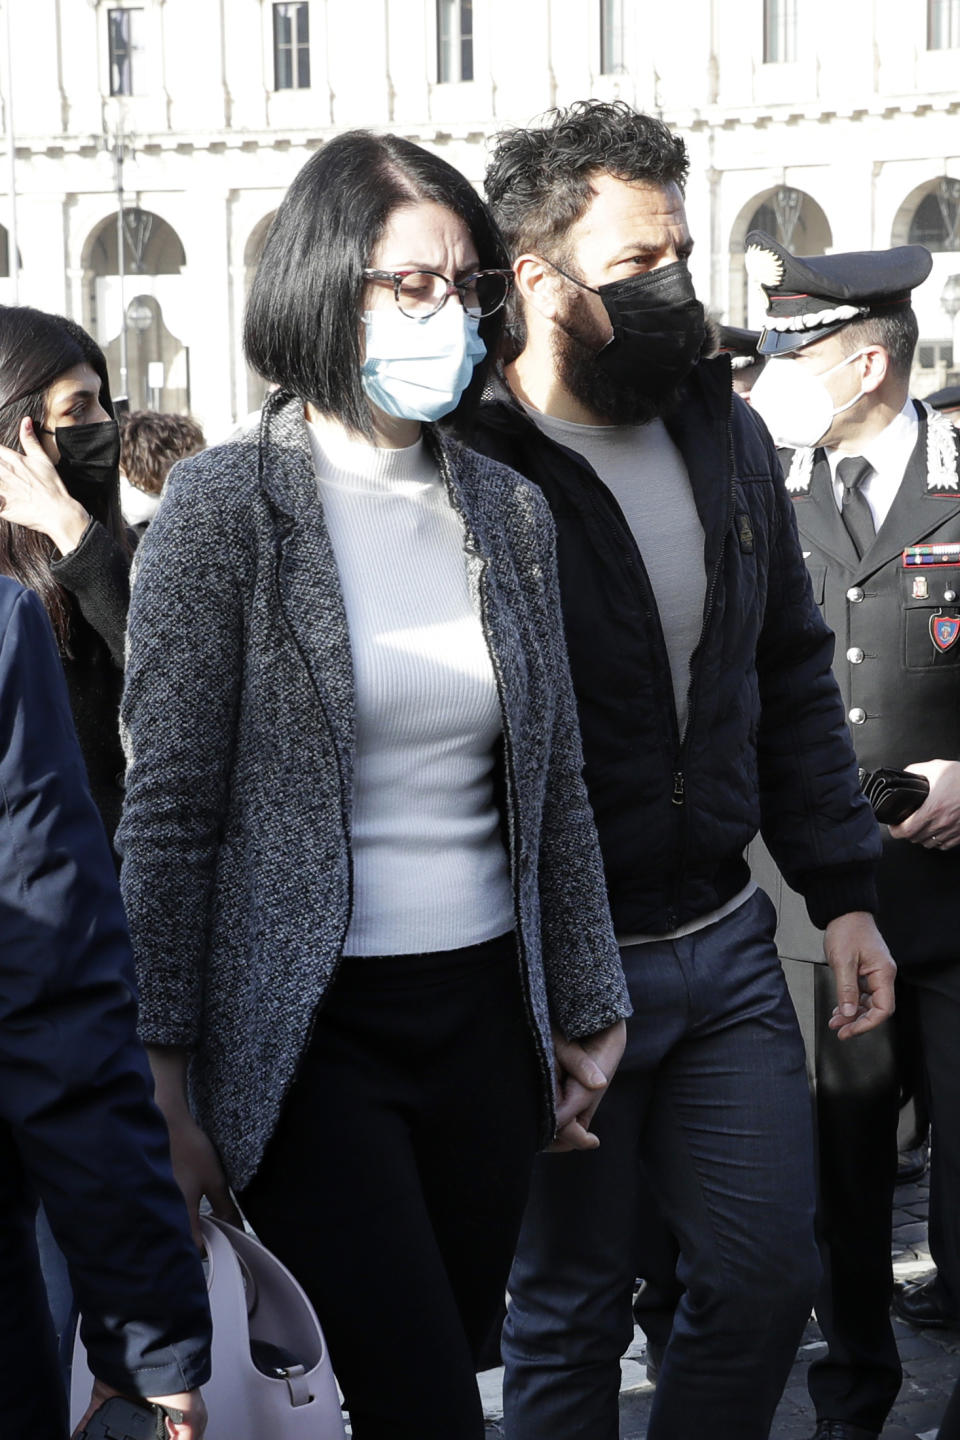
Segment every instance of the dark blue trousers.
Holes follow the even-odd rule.
[[[618,1440],[619,1360],[632,1337],[631,1299],[636,1275],[643,1274],[644,1239],[637,1222],[649,1182],[681,1247],[677,1275],[685,1289],[660,1373],[648,1434],[650,1440],[764,1440],[812,1305],[820,1270],[814,1235],[813,1144],[803,1045],[773,941],[776,914],[768,898],[759,891],[731,916],[686,938],[625,948],[623,956],[634,1009],[624,1061],[597,1114],[598,1151],[540,1156],[509,1286],[511,1300],[504,1332],[505,1432],[509,1440]]]

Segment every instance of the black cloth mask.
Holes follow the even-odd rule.
[[[600,296],[614,331],[612,339],[594,356],[596,365],[618,383],[634,385],[639,392],[657,397],[674,389],[688,374],[702,351],[706,335],[704,308],[697,299],[686,262],[678,261],[645,273],[596,287],[586,285],[554,264],[553,268],[584,289]]]
[[[117,482],[120,456],[120,437],[116,420],[105,421],[71,426],[59,426],[53,432],[60,456],[56,468],[67,490],[76,499],[85,505],[88,500],[99,501],[101,505],[109,498],[107,488]]]

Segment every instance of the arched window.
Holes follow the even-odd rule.
[[[960,180],[945,177],[918,203],[909,228],[908,243],[923,245],[933,251],[960,251]]]
[[[163,217],[136,206],[123,209],[122,280],[116,215],[106,216],[91,233],[84,248],[86,323],[103,347],[115,387],[123,388],[122,363],[126,355],[126,391],[132,409],[153,408],[187,413],[190,404],[189,351],[185,341],[170,329],[171,324],[185,334],[190,326],[184,307],[181,274],[186,264],[185,248],[175,230]]]
[[[752,214],[746,227],[746,232],[755,229],[763,230],[794,253],[801,255],[821,254],[833,243],[830,227],[820,206],[806,193],[791,187],[781,186],[764,199]]]
[[[11,275],[9,234],[5,226],[0,225],[0,279],[9,279]],[[23,266],[22,254],[18,248],[19,269]]]
[[[833,244],[831,226],[824,211],[815,199],[804,191],[783,185],[758,194],[742,208],[730,232],[730,272],[727,317],[731,324],[762,328],[765,303],[762,293],[747,285],[744,261],[744,244],[746,236],[751,230],[762,230],[798,256],[825,254]]]
[[[124,208],[123,217],[124,246],[123,244],[124,274],[179,274],[186,262],[183,246],[176,232],[162,217],[138,207]],[[110,216],[96,228],[86,245],[87,267],[99,275],[118,275],[118,240],[116,217]]]

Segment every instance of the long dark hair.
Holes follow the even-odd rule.
[[[298,172],[271,225],[247,303],[244,338],[247,361],[262,376],[368,438],[373,433],[369,404],[361,383],[360,306],[366,282],[363,273],[393,211],[421,201],[433,201],[461,217],[476,246],[480,269],[508,267],[506,250],[490,211],[468,180],[446,161],[403,137],[357,130],[343,134],[326,143]],[[488,349],[449,424],[472,408],[481,393],[489,360],[497,351],[503,316],[499,311],[480,321],[479,332]]]
[[[45,423],[47,393],[56,379],[79,364],[89,364],[101,380],[100,403],[112,418],[114,414],[105,357],[99,346],[75,321],[24,306],[0,306],[0,445],[22,452],[19,436],[22,420],[29,416],[36,430]],[[55,579],[49,566],[56,547],[48,536],[0,518],[0,571],[38,593],[49,615],[62,651],[69,653],[70,622],[73,609],[71,596]],[[124,548],[129,547],[121,514],[118,484],[103,487],[104,496],[86,507]]]

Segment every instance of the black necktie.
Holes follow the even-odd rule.
[[[863,556],[873,543],[876,535],[876,528],[869,504],[861,489],[862,483],[873,471],[867,459],[857,456],[843,458],[837,466],[837,475],[843,486],[841,516],[859,557]]]

